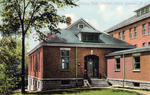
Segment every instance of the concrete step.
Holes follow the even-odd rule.
[[[87,87],[91,88],[91,86],[88,81],[89,80],[84,80],[84,87]]]
[[[106,79],[92,79],[91,77],[91,82],[92,82],[91,86],[94,87],[109,87],[109,85]]]

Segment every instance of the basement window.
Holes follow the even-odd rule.
[[[61,83],[61,85],[70,85],[70,81],[68,80],[62,80]]]
[[[136,87],[140,87],[140,83],[135,82],[132,84]]]

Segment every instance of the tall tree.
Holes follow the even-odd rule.
[[[20,47],[21,43],[21,40],[12,38],[4,38],[0,39],[0,95],[11,95],[12,89],[18,88],[17,86],[21,85],[20,84],[20,76],[21,74],[20,72],[21,68],[20,70],[21,58],[21,45]]]
[[[21,89],[22,93],[25,93],[24,73],[25,52],[25,37],[28,35],[34,30],[36,31],[40,39],[44,38],[45,35],[44,35],[42,31],[40,31],[42,28],[47,27],[52,31],[54,31],[58,30],[57,26],[59,22],[63,23],[66,22],[66,18],[57,14],[57,10],[60,8],[78,6],[74,3],[78,0],[1,0],[0,7],[1,5],[2,22],[3,22],[0,28],[0,29],[3,33],[3,35],[13,35],[13,34],[22,36],[22,77],[22,87]]]

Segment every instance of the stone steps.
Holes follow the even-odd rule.
[[[91,78],[91,86],[94,87],[109,87],[109,85],[106,79],[97,79]]]

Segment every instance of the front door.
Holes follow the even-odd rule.
[[[98,67],[99,61],[99,57],[98,57],[94,55],[88,55],[90,56],[86,56],[85,59],[85,75],[91,78],[92,77],[98,77],[98,73],[99,65]]]
[[[87,73],[89,77],[93,77],[94,69],[93,71],[94,67],[93,61],[88,61],[87,64]]]

